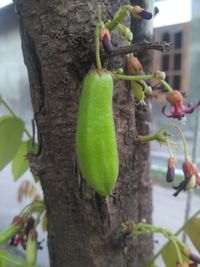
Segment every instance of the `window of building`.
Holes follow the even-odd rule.
[[[174,57],[174,70],[181,70],[182,59],[182,55],[180,54],[175,54]]]
[[[162,70],[164,71],[168,71],[169,69],[169,55],[163,55],[162,58]]]
[[[173,84],[174,89],[176,90],[180,90],[181,88],[181,76],[179,75],[174,75]]]
[[[182,48],[182,41],[183,35],[181,31],[176,33],[175,32],[174,41],[175,45],[175,49],[179,49]]]
[[[169,42],[170,42],[170,34],[168,32],[164,32],[162,35],[162,41]]]

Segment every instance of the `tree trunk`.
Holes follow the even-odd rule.
[[[93,33],[96,21],[96,1],[66,0],[34,0],[14,0],[18,12],[24,57],[26,66],[28,70],[34,115],[37,126],[39,147],[38,155],[30,157],[32,172],[40,177],[47,211],[48,227],[48,243],[51,267],[139,267],[149,260],[151,253],[151,238],[139,238],[128,236],[123,236],[120,231],[120,224],[129,220],[137,222],[144,218],[151,220],[151,185],[149,179],[148,147],[135,143],[138,128],[144,129],[143,120],[138,115],[137,130],[136,128],[134,102],[130,92],[121,82],[116,82],[114,97],[113,96],[115,118],[120,160],[120,173],[115,190],[115,197],[102,198],[89,188],[81,177],[76,163],[75,146],[75,131],[78,106],[81,89],[81,82],[84,76],[94,63],[94,42]],[[113,0],[109,1],[102,1],[104,18],[108,17],[114,13],[119,6],[128,2]],[[106,67],[119,62],[118,58],[114,61],[106,63]],[[118,37],[114,35],[114,43],[120,45]]]

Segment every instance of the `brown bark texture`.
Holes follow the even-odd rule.
[[[51,267],[142,267],[148,261],[152,251],[151,237],[145,237],[141,238],[123,235],[121,231],[121,223],[131,220],[138,222],[145,217],[150,223],[152,210],[151,197],[151,183],[149,179],[149,162],[148,158],[149,150],[148,146],[137,144],[135,140],[138,130],[140,134],[148,132],[147,116],[148,109],[137,109],[137,123],[135,117],[134,100],[128,87],[124,83],[115,81],[113,101],[120,162],[120,173],[115,190],[115,197],[111,196],[104,199],[90,189],[80,175],[76,160],[75,147],[75,131],[78,107],[83,77],[94,64],[94,33],[97,1],[91,0],[86,1],[76,0],[14,0],[19,18],[23,55],[28,71],[34,115],[37,126],[38,133],[39,151],[37,156],[30,156],[32,172],[40,177],[47,211],[48,227],[48,243]],[[103,18],[110,18],[119,7],[129,1],[121,1],[111,0],[102,2]],[[113,58],[104,62],[104,67],[113,68],[122,62],[121,58]],[[113,42],[115,46],[121,45],[118,34],[113,34]]]

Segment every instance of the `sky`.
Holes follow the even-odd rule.
[[[0,8],[13,2],[12,1],[12,0],[0,0]]]
[[[158,7],[160,11],[159,13],[154,20],[154,26],[157,27],[185,22],[190,20],[191,18],[191,0],[164,0],[156,2],[156,6]],[[12,3],[12,0],[0,0],[0,8],[8,4]]]
[[[166,25],[176,24],[186,22],[190,20],[191,18],[191,0],[165,0],[157,2],[154,5],[158,7],[160,12],[157,15],[154,20],[154,27],[160,27]]]

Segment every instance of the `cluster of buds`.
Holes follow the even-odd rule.
[[[145,104],[145,101],[144,101],[146,94],[150,94],[152,92],[152,88],[151,87],[147,85],[145,81],[141,79],[142,80],[131,80],[130,83],[131,88],[133,91],[135,99],[138,101],[138,104]],[[143,75],[144,73],[143,67],[138,58],[132,55],[128,58],[127,63],[127,70],[128,74],[135,75]]]
[[[168,118],[174,118],[180,120],[185,117],[186,114],[191,114],[196,108],[200,106],[200,101],[198,102],[194,105],[189,104],[185,105],[183,103],[183,97],[181,93],[179,91],[175,90],[174,91],[168,92],[166,96],[166,98],[167,102],[171,105],[170,108],[170,114],[165,114],[166,106],[165,104],[162,109],[162,113]]]
[[[21,246],[25,251],[26,249],[26,245],[29,232],[34,228],[34,223],[35,221],[33,217],[29,217],[24,224],[14,236],[12,236],[12,238],[10,242],[10,245],[17,246],[21,245]]]

